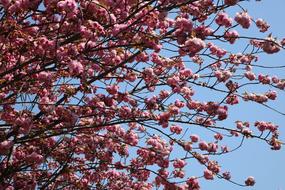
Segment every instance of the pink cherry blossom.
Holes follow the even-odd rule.
[[[232,19],[224,12],[220,13],[217,15],[217,17],[215,21],[218,25],[227,27],[231,27],[232,25]]]
[[[260,18],[256,20],[256,25],[260,30],[260,32],[266,32],[270,26],[269,26],[267,22],[262,19],[260,19]]]
[[[236,40],[239,36],[238,32],[235,30],[229,30],[231,31],[227,31],[225,34],[224,38],[228,41],[231,43],[229,44],[234,44]]]
[[[194,143],[199,141],[199,136],[195,134],[194,134],[190,136],[191,141]]]
[[[269,37],[262,43],[262,47],[263,49],[266,53],[271,54],[276,53],[280,51],[280,46],[276,40],[271,37]]]
[[[190,189],[195,190],[199,190],[200,188],[199,182],[198,179],[194,178],[196,177],[191,177],[187,180],[186,184],[187,183]]]
[[[251,23],[251,18],[248,14],[247,12],[241,12],[237,13],[235,17],[235,21],[240,24],[243,28],[248,29],[250,27]]]
[[[11,141],[6,140],[6,141],[1,142],[0,145],[0,154],[3,154],[1,155],[9,153],[10,150],[14,143]]]
[[[185,43],[186,52],[187,51],[191,52],[190,53],[190,55],[194,55],[200,51],[204,48],[206,47],[206,45],[204,41],[198,38],[192,38],[188,40]]]
[[[182,128],[180,126],[174,125],[170,127],[170,131],[174,133],[179,134],[182,132]]]
[[[209,147],[207,142],[203,141],[202,140],[199,144],[199,145],[200,150],[204,151],[202,150],[208,150]]]
[[[78,75],[82,73],[83,71],[83,65],[78,61],[74,60],[72,61],[68,64],[69,70],[71,73],[71,74],[76,75]]]
[[[177,168],[183,168],[186,164],[186,162],[185,161],[180,159],[176,159],[173,164],[174,167]]]
[[[213,172],[209,171],[211,170],[206,169],[205,171],[204,169],[204,178],[207,180],[213,180],[214,178]]]
[[[245,184],[248,186],[254,186],[255,183],[255,179],[251,176],[250,176],[246,179]]]

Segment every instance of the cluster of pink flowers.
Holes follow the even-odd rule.
[[[251,81],[256,79],[256,75],[252,72],[250,71],[248,71],[244,73],[244,76]]]
[[[18,132],[21,134],[28,134],[30,131],[32,127],[33,126],[31,117],[27,116],[29,115],[24,114],[16,119],[14,124],[16,129],[18,129]]]
[[[215,174],[216,174],[220,173],[221,169],[221,168],[217,161],[209,161],[208,164],[207,169],[214,173]]]
[[[193,24],[190,20],[185,18],[180,18],[180,17],[176,19],[175,26],[176,27],[186,32],[191,32],[193,28]]]
[[[273,100],[275,100],[277,96],[277,93],[274,91],[269,91],[264,94],[247,93],[244,94],[243,99],[246,101],[250,101],[248,100],[254,101],[260,103],[264,103],[268,101],[268,99]]]
[[[260,32],[266,32],[270,26],[269,26],[267,22],[262,19],[257,19],[256,21],[256,25],[260,30]]]
[[[195,177],[191,177],[186,181],[188,182],[186,182],[189,188],[190,189],[195,190],[199,190],[200,188],[199,182],[198,179],[195,178]]]
[[[215,71],[215,76],[219,82],[226,82],[232,75],[232,73],[228,70],[223,70],[225,71],[219,70]]]
[[[109,94],[114,95],[118,93],[119,87],[118,85],[111,85],[113,86],[108,86],[107,85],[106,90]]]
[[[122,106],[119,110],[119,116],[124,119],[130,118],[132,115],[132,110],[127,106]]]
[[[154,137],[148,139],[146,143],[150,146],[160,154],[164,156],[169,155],[169,154],[172,150],[171,146],[170,146],[163,140],[159,137],[158,136],[154,136]]]
[[[182,130],[182,128],[181,127],[176,125],[172,125],[170,128],[170,130],[172,133],[181,134]]]
[[[262,132],[266,130],[268,130],[274,133],[278,128],[278,126],[273,124],[274,123],[262,121],[256,121],[254,124],[254,126],[258,128],[258,130]]]
[[[199,146],[200,150],[205,151],[203,150],[208,150],[208,143],[204,141],[201,141],[199,144]]]
[[[215,143],[208,143],[205,141],[200,141],[198,145],[199,145],[199,149],[202,151],[206,151],[210,153],[217,152],[218,150],[218,145]]]
[[[193,144],[194,143],[195,143],[199,141],[199,136],[195,134],[194,134],[190,136],[190,138]]]
[[[57,3],[57,7],[61,10],[68,12],[75,12],[77,9],[77,4],[75,0],[62,0],[64,1],[60,1]]]
[[[233,20],[224,12],[218,14],[216,19],[215,20],[215,21],[218,25],[227,27],[231,27],[232,25]]]
[[[214,173],[211,171],[207,169],[205,170],[204,171],[204,178],[207,180],[213,180],[214,178]]]
[[[248,29],[250,27],[251,23],[251,18],[247,12],[240,12],[238,13],[237,13],[235,17],[235,21],[243,27],[243,28]]]
[[[269,54],[273,54],[279,52],[281,48],[279,44],[274,38],[270,37],[269,37],[267,38],[266,38],[262,44],[262,48],[264,51],[265,52]]]
[[[187,52],[189,52],[191,56],[193,56],[200,51],[206,47],[206,45],[204,41],[199,38],[193,37],[195,38],[191,38],[185,42],[185,47],[182,49],[185,50]]]
[[[49,72],[44,71],[40,72],[37,76],[38,80],[42,81],[46,83],[47,83],[52,81],[52,76],[51,72]]]
[[[176,168],[182,168],[187,164],[184,160],[178,159],[176,159],[173,163],[173,167]]]
[[[227,51],[221,48],[220,48],[212,43],[213,42],[210,42],[206,45],[208,46],[211,53],[213,55],[218,56],[216,57],[221,58],[225,56],[227,52]]]
[[[265,95],[268,99],[273,100],[275,100],[277,97],[277,92],[275,91],[269,90],[271,91],[266,92]]]
[[[179,72],[180,78],[187,79],[192,77],[193,75],[193,73],[191,69],[184,69]]]
[[[276,138],[276,135],[274,136],[270,139],[269,144],[271,145],[271,149],[274,150],[280,150],[281,148],[282,142]],[[276,134],[275,132],[274,134]]]
[[[236,128],[241,130],[242,129],[245,127],[248,128],[250,127],[250,123],[248,122],[236,121]]]
[[[214,31],[213,29],[203,24],[201,25],[200,25],[194,29],[195,32],[197,37],[198,36],[200,37],[198,38],[204,39],[208,36],[212,35]]]
[[[262,48],[265,53],[272,54],[276,53],[280,51],[282,47],[282,43],[281,43],[275,38],[273,38],[270,34],[268,37],[263,40],[251,40],[251,44],[256,47],[258,48]]]
[[[225,39],[231,43],[229,44],[234,44],[236,40],[239,36],[238,32],[235,30],[229,30],[231,31],[227,31],[224,36]]]
[[[82,64],[78,61],[77,60],[73,60],[68,63],[69,70],[72,75],[78,75],[82,73],[84,69]]]
[[[258,80],[263,84],[270,84],[271,82],[271,77],[268,75],[259,74],[258,76]]]
[[[231,95],[227,97],[226,102],[227,104],[234,105],[239,103],[239,99],[237,95]]]
[[[0,143],[0,155],[5,155],[9,153],[11,148],[12,148],[14,143],[13,142],[13,141],[6,140]]]

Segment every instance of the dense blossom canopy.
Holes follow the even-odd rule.
[[[200,190],[199,180],[223,179],[241,186],[251,186],[256,183],[252,176],[245,178],[244,182],[237,182],[232,178],[230,172],[215,160],[215,156],[229,153],[239,148],[244,141],[254,138],[266,143],[274,150],[280,150],[282,143],[278,139],[278,126],[269,121],[245,121],[241,118],[231,125],[224,126],[223,121],[227,120],[230,109],[242,102],[249,101],[269,107],[266,103],[276,99],[278,92],[285,89],[285,80],[265,73],[256,73],[254,68],[258,67],[258,57],[260,53],[272,54],[281,51],[285,44],[285,40],[279,40],[271,35],[264,35],[269,29],[269,24],[261,18],[255,18],[243,8],[243,0],[0,0],[0,189],[75,189],[148,190],[157,188],[173,190]],[[247,92],[243,88],[250,85],[259,85],[266,89],[263,93]],[[248,29],[259,31],[261,37],[243,36],[239,31],[243,32]],[[185,172],[193,163],[199,163],[201,170],[195,173]],[[232,147],[224,143],[225,139],[241,142],[238,147]],[[235,6],[240,11],[233,15],[229,10]],[[191,131],[198,127],[204,134],[195,134]],[[213,99],[210,94],[219,94],[220,100]],[[198,95],[201,89],[209,93]]]

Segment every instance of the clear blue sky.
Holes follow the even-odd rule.
[[[242,148],[230,154],[217,158],[221,163],[223,169],[231,170],[233,179],[239,182],[243,182],[248,175],[254,176],[256,180],[256,185],[251,188],[244,188],[234,185],[222,180],[207,181],[201,180],[203,190],[211,190],[215,189],[222,190],[237,190],[241,189],[260,190],[285,190],[285,147],[279,151],[271,151],[268,145],[255,140],[247,140]],[[285,37],[285,23],[284,19],[285,15],[285,0],[263,0],[260,2],[253,1],[242,3],[243,7],[247,9],[250,15],[254,18],[263,18],[271,25],[270,30],[273,34],[272,35],[280,38]],[[252,121],[257,120],[266,120],[271,121],[279,125],[281,134],[280,138],[284,143],[285,139],[285,116],[275,113],[270,110],[256,104],[249,103],[245,103],[231,110],[229,116],[229,124],[236,119],[240,119]],[[278,54],[261,56],[259,64],[271,66],[281,65],[285,65],[285,51],[283,51]],[[279,96],[277,101],[270,105],[285,113],[285,92],[279,91]],[[285,68],[281,69],[274,69],[269,72],[273,73],[274,73],[281,78],[285,78]],[[254,32],[245,31],[245,34],[252,36],[261,35]],[[265,70],[259,72],[268,72]]]

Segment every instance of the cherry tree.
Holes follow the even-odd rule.
[[[250,102],[254,105],[258,104],[279,114],[283,114],[268,104],[276,99],[278,92],[283,91],[285,87],[285,80],[268,73],[257,73],[254,68],[265,66],[258,63],[258,55],[278,53],[284,49],[285,41],[268,34],[270,26],[265,20],[252,16],[244,7],[244,0],[29,0],[0,0],[0,179],[0,189],[105,189],[120,190],[142,189],[197,190],[202,188],[199,183],[203,180],[225,180],[240,186],[253,186],[255,182],[254,176],[244,177],[244,181],[236,181],[216,158],[237,150],[242,146],[244,141],[256,139],[262,144],[267,144],[273,150],[279,150],[283,144],[279,139],[278,126],[270,121],[247,121],[242,118],[224,126],[229,110],[244,102]],[[186,168],[195,163],[200,165],[200,170],[193,172]],[[259,86],[265,92],[246,91],[250,86]],[[250,35],[252,30],[259,31],[260,37]],[[229,146],[228,141],[238,142],[238,146]],[[232,8],[239,10],[236,14],[232,14]],[[192,133],[197,127],[201,133]],[[207,92],[199,95],[200,91]]]

